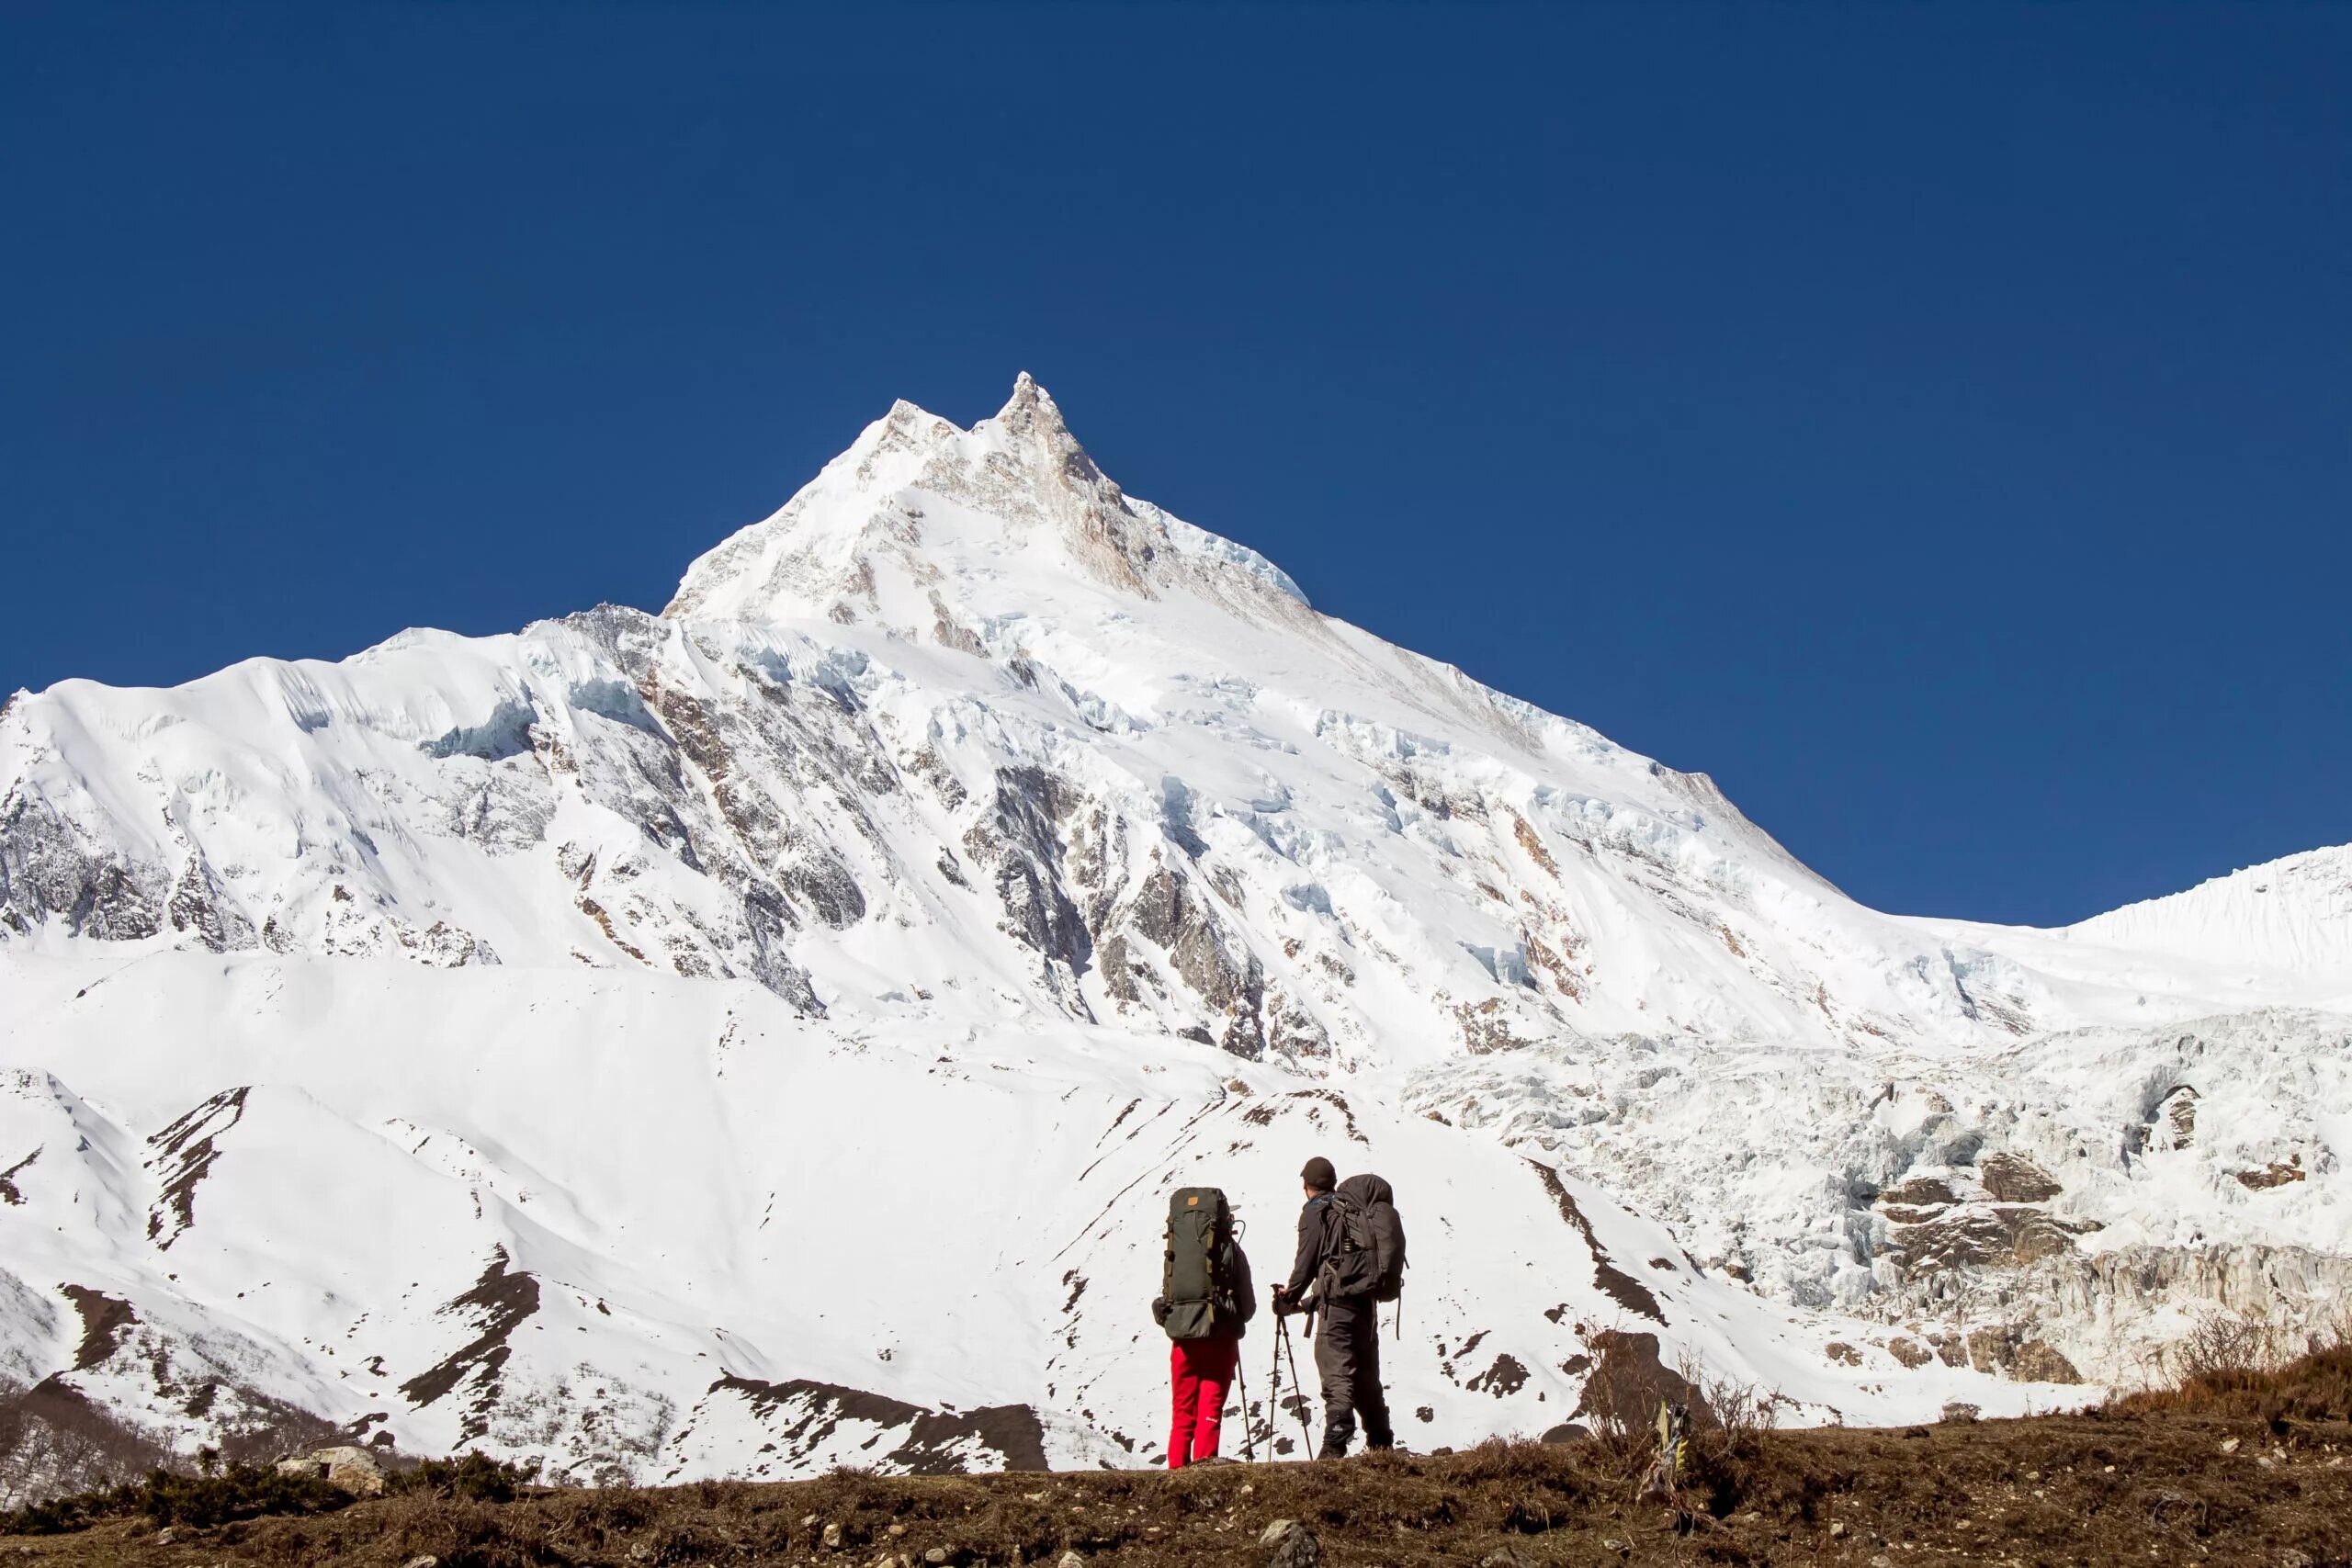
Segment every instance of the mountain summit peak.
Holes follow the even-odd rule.
[[[1079,445],[1052,394],[1023,370],[1001,409],[967,430],[901,399],[775,513],[731,536],[692,564],[665,615],[756,619],[820,616],[837,624],[877,624],[922,632],[950,624],[942,602],[958,604],[979,618],[1034,614],[1076,587],[1150,600],[1180,581],[1246,607],[1268,591],[1303,606],[1296,583],[1256,553],[1128,497]]]
[[[1011,395],[997,414],[974,428],[975,434],[992,429],[1013,441],[1035,444],[1067,470],[1077,471],[1074,457],[1087,479],[1108,484],[1070,431],[1059,407],[1049,392],[1025,370],[1018,374]]]
[[[1049,393],[1024,369],[1018,373],[1010,397],[996,417],[1001,421],[1010,421],[1023,414],[1033,415],[1041,412],[1057,424],[1062,421],[1058,408]]]

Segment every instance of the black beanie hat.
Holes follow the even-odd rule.
[[[1329,1159],[1318,1156],[1309,1159],[1303,1168],[1300,1175],[1303,1181],[1323,1190],[1333,1190],[1336,1187],[1336,1174],[1334,1167]]]

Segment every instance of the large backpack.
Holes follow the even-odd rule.
[[[1163,1281],[1156,1315],[1172,1340],[1185,1341],[1210,1337],[1234,1329],[1233,1281],[1224,1278],[1231,1251],[1231,1215],[1221,1189],[1182,1188],[1171,1194],[1164,1240]]]
[[[1332,1227],[1334,1244],[1318,1271],[1317,1294],[1324,1300],[1368,1299],[1382,1303],[1393,1302],[1400,1295],[1406,1259],[1406,1239],[1389,1184],[1377,1175],[1356,1175],[1340,1182],[1332,1199],[1338,1222]]]

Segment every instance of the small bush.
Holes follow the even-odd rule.
[[[732,1543],[725,1537],[689,1520],[664,1523],[656,1527],[643,1545],[646,1554],[644,1560],[661,1568],[702,1562],[724,1554]]]
[[[158,1527],[179,1525],[204,1528],[266,1515],[299,1515],[333,1511],[352,1501],[348,1495],[313,1473],[282,1474],[272,1466],[241,1463],[220,1468],[208,1458],[206,1472],[193,1475],[157,1470],[143,1481],[50,1500],[0,1516],[0,1534],[58,1534],[82,1529],[101,1520],[143,1514]]]
[[[39,1536],[67,1533],[84,1529],[97,1520],[130,1509],[114,1506],[114,1489],[73,1495],[37,1502],[0,1515],[0,1535]]]
[[[1692,1420],[1684,1457],[1685,1486],[1716,1516],[1726,1515],[1745,1500],[1759,1475],[1770,1469],[1763,1439],[1778,1427],[1779,1404],[1776,1396],[1753,1385],[1710,1374],[1700,1358],[1687,1354],[1679,1367],[1679,1375],[1694,1393]]]
[[[526,1489],[537,1484],[541,1465],[536,1459],[524,1465],[492,1459],[477,1451],[469,1451],[450,1461],[426,1460],[411,1470],[387,1477],[388,1492],[418,1494],[472,1502],[503,1504],[511,1502]]]
[[[143,1485],[140,1506],[158,1526],[178,1524],[202,1528],[265,1515],[312,1514],[335,1510],[352,1501],[350,1495],[312,1472],[280,1473],[274,1466],[239,1463],[214,1473],[192,1476],[156,1471]]]

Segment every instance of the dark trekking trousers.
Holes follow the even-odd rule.
[[[1321,1303],[1314,1359],[1321,1379],[1326,1428],[1318,1458],[1336,1459],[1344,1455],[1361,1420],[1368,1449],[1384,1450],[1393,1447],[1394,1436],[1379,1371],[1378,1305],[1367,1297]]]

